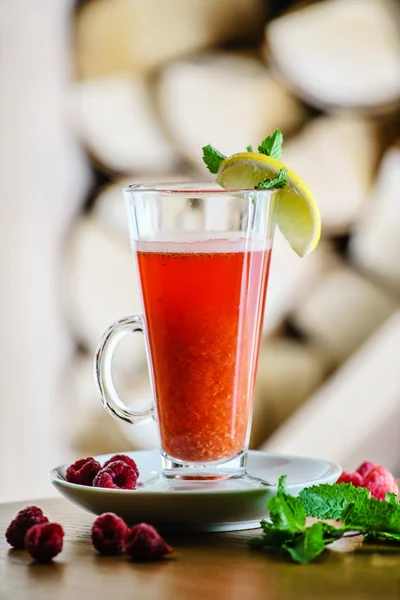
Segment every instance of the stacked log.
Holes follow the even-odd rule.
[[[72,91],[71,98],[71,114],[78,136],[99,167],[107,172],[116,173],[130,173],[136,170],[147,171],[167,171],[176,167],[179,159],[156,117],[156,112],[152,105],[152,99],[149,87],[144,79],[127,75],[114,75],[77,83]]]
[[[284,80],[297,95],[312,105],[327,111],[340,111],[344,109],[359,113],[378,114],[394,111],[400,105],[400,41],[396,3],[389,0],[337,0],[315,3],[300,10],[291,12],[269,23],[266,28],[267,47],[272,61]]]
[[[248,144],[253,144],[255,148],[271,131],[278,127],[289,134],[304,121],[305,111],[301,105],[284,87],[274,80],[260,60],[250,55],[234,53],[209,53],[179,62],[165,68],[158,81],[158,104],[161,117],[182,156],[188,161],[200,169],[204,178],[201,147],[210,143],[228,155],[246,148]]]
[[[74,399],[76,410],[74,414],[75,427],[71,428],[71,434],[75,448],[83,455],[109,453],[123,451],[129,448],[136,450],[157,448],[159,444],[158,428],[154,421],[149,421],[136,426],[130,425],[115,419],[111,419],[99,401],[97,390],[93,384],[93,360],[89,357],[79,354],[70,365],[68,387],[70,397]],[[114,371],[115,383],[117,390],[126,403],[137,409],[141,409],[150,403],[152,397],[147,374],[145,369],[133,375],[129,376],[116,367]],[[78,413],[80,419],[75,421]]]
[[[319,201],[324,235],[336,235],[346,233],[356,220],[364,208],[366,200],[372,186],[380,152],[380,145],[377,126],[373,122],[352,117],[322,116],[311,121],[300,134],[285,144],[282,160],[301,175],[310,186]]]
[[[258,448],[268,436],[272,435],[318,386],[323,380],[326,373],[326,365],[323,357],[307,345],[295,340],[278,337],[267,341],[260,350],[259,362],[251,439],[251,447]]]
[[[347,267],[341,267],[321,277],[315,289],[310,292],[298,305],[292,316],[293,321],[299,330],[331,361],[336,365],[343,363],[358,347],[362,345],[375,330],[395,311],[398,304],[393,297],[373,282],[360,275]]]
[[[298,409],[262,447],[262,449],[331,459],[354,469],[367,457],[397,472],[399,468],[398,442],[400,433],[399,406],[400,388],[400,380],[398,376],[398,342],[400,335],[400,314],[399,310],[377,330],[372,338]]]
[[[167,0],[90,0],[77,11],[75,29],[75,55],[78,77],[87,79],[115,73],[142,73],[157,68],[175,58],[229,41],[257,38],[262,26],[263,9],[261,0],[193,0]]]
[[[139,289],[134,277],[132,258],[128,236],[122,237],[113,236],[92,217],[86,217],[76,226],[70,238],[65,259],[64,276],[66,314],[72,331],[78,343],[93,355],[103,334],[113,322],[128,315],[141,313]],[[131,335],[124,340],[124,352],[117,352],[116,361],[120,368],[128,372],[142,367],[145,361],[145,347],[141,335]]]
[[[252,446],[318,456],[323,454],[347,466],[368,457],[389,464],[393,454],[396,378],[393,362],[394,334],[399,325],[400,259],[400,150],[394,139],[399,135],[400,79],[400,37],[394,1],[386,0],[335,0],[301,3],[266,23],[262,0],[168,0],[88,0],[77,10],[75,26],[75,56],[78,76],[70,92],[69,105],[74,128],[102,181],[91,197],[90,212],[80,215],[70,233],[64,258],[63,285],[66,318],[80,352],[72,366],[75,394],[85,414],[74,440],[87,453],[136,447],[155,447],[158,442],[154,423],[140,430],[116,423],[103,412],[88,368],[101,334],[115,319],[141,311],[139,289],[135,278],[121,189],[132,182],[212,179],[202,163],[201,146],[211,143],[227,155],[254,146],[278,126],[285,135],[283,159],[309,183],[321,206],[323,238],[316,252],[303,261],[293,253],[278,230],[275,237],[254,410]],[[150,397],[142,337],[130,335],[116,354],[115,369],[123,398]],[[380,446],[368,441],[387,428],[387,443]],[[205,221],[211,228],[214,212],[206,207]],[[172,228],[178,215],[169,214]]]
[[[400,144],[389,149],[382,160],[377,178],[371,195],[365,210],[355,225],[352,239],[350,245],[350,257],[365,273],[390,290],[399,298],[400,290],[400,209],[398,200],[400,196]]]

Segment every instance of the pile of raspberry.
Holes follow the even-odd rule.
[[[141,523],[129,528],[122,518],[113,513],[104,513],[97,518],[93,524],[91,532],[91,540],[95,549],[102,555],[116,555],[125,551],[131,559],[137,562],[143,562],[156,561],[171,553],[172,549],[152,526],[145,523]],[[29,506],[18,513],[7,529],[6,534],[7,542],[16,550],[26,550],[34,560],[41,562],[49,562],[62,551],[63,546],[64,530],[60,524],[50,522],[41,509],[35,506]]]
[[[92,544],[97,551],[103,555],[115,555],[124,550],[133,561],[140,562],[146,562],[160,560],[167,554],[172,552],[171,548],[159,534],[154,527],[145,523],[134,525],[130,530],[123,519],[112,513],[104,513],[97,518],[92,526],[91,535]]]
[[[367,488],[371,493],[371,497],[384,501],[385,499],[386,493],[391,492],[397,494],[399,494],[398,486],[392,474],[389,470],[370,461],[364,461],[356,471],[352,472],[343,472],[337,482],[338,483],[350,483],[354,486]]]
[[[137,562],[143,562],[160,560],[167,554],[172,553],[172,549],[151,525],[144,523],[137,524],[129,529],[123,519],[113,513],[104,513],[97,518],[93,524],[91,532],[91,540],[94,547],[101,555],[115,555],[124,550],[131,559]],[[51,523],[40,508],[32,505],[19,512],[7,529],[6,534],[7,541],[15,550],[25,550],[36,560],[42,562],[49,562],[62,551],[64,532],[62,527],[57,523]],[[79,460],[66,469],[66,479],[71,482],[82,485],[88,485],[96,487],[124,489],[136,489],[139,473],[137,465],[130,457],[118,453],[104,463],[103,467],[91,457]]]
[[[8,543],[16,550],[25,550],[30,554],[32,558],[41,562],[46,562],[50,561],[62,551],[63,546],[64,530],[58,523],[50,523],[48,518],[44,515],[42,510],[35,506],[29,506],[19,512],[7,528],[5,536]]]
[[[127,455],[120,454],[116,454],[102,465],[92,457],[84,458],[78,460],[66,469],[66,480],[75,484],[95,487],[132,490],[137,489],[139,472],[135,461]]]

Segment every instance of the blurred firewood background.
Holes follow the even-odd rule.
[[[69,129],[85,167],[71,175],[83,182],[62,232],[56,279],[66,336],[71,346],[64,356],[61,385],[69,407],[62,410],[62,436],[72,456],[158,446],[155,423],[132,428],[111,419],[103,410],[93,382],[92,358],[102,333],[116,319],[140,311],[139,296],[134,274],[121,190],[126,183],[208,178],[201,159],[201,147],[210,142],[227,155],[258,142],[279,126],[285,135],[283,159],[306,179],[320,203],[324,233],[318,251],[305,260],[298,259],[277,232],[273,258],[259,368],[251,445],[257,448],[326,457],[349,468],[365,459],[377,461],[400,473],[400,379],[397,368],[400,327],[400,7],[394,0],[334,0],[299,2],[269,0],[85,0],[64,13],[70,34],[68,50],[72,73],[63,93]],[[133,405],[147,402],[150,393],[143,343],[135,338],[123,342],[117,353],[115,374],[120,394]]]

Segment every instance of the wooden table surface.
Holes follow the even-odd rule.
[[[183,599],[254,600],[337,600],[400,600],[400,551],[398,547],[387,546],[378,553],[375,546],[361,546],[355,537],[336,551],[327,552],[312,564],[302,566],[255,551],[247,549],[246,539],[257,534],[257,530],[221,534],[183,535],[165,536],[174,548],[174,554],[158,563],[134,564],[123,555],[116,557],[100,557],[90,545],[89,533],[94,517],[60,498],[48,500],[0,505],[0,600],[67,600],[113,599],[179,600]],[[63,552],[50,564],[33,563],[25,552],[11,550],[3,536],[7,526],[18,510],[33,503],[41,507],[50,520],[62,523],[66,533]]]

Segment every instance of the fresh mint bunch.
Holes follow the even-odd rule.
[[[271,522],[261,520],[262,536],[248,541],[251,548],[258,548],[266,547],[273,551],[291,556],[294,561],[303,564],[310,562],[322,552],[327,544],[340,537],[340,532],[330,525],[323,523],[316,523],[307,528],[306,523],[306,512],[300,498],[286,493],[285,488],[286,475],[279,478],[277,494],[268,501],[268,507],[270,514]]]
[[[363,534],[368,541],[376,542],[383,539],[395,543],[400,543],[400,505],[396,494],[387,493],[385,502],[371,498],[369,490],[354,487],[350,484],[324,484],[304,489],[297,498],[287,493],[285,489],[286,476],[279,478],[277,494],[267,502],[271,521],[261,520],[262,535],[249,541],[250,547],[257,549],[266,547],[271,551],[288,555],[295,561],[301,564],[309,563],[324,551],[327,545],[347,534]],[[322,519],[333,519],[341,522],[336,527],[322,521],[306,526],[306,516]]]

